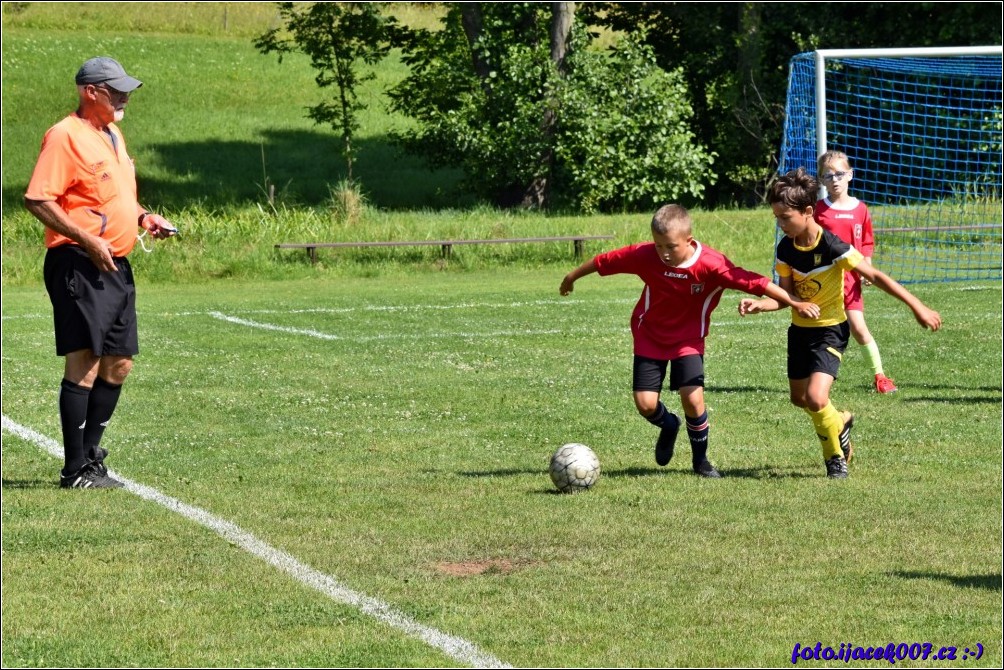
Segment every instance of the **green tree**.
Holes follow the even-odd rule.
[[[591,209],[647,208],[650,201],[676,194],[697,196],[710,178],[710,156],[694,139],[686,119],[690,113],[685,87],[667,81],[651,56],[651,50],[637,45],[604,55],[589,52],[589,35],[576,26],[573,3],[467,3],[450,7],[441,31],[413,31],[401,45],[412,74],[390,92],[394,109],[417,119],[419,127],[398,137],[406,147],[441,165],[461,166],[471,190],[500,204],[530,207],[565,204]],[[635,179],[640,165],[646,165],[649,175]]]
[[[312,67],[317,71],[315,80],[320,88],[335,87],[333,100],[326,100],[308,109],[308,117],[319,123],[329,123],[342,139],[342,151],[347,163],[347,177],[351,183],[354,157],[353,135],[358,128],[357,112],[366,107],[357,100],[356,89],[360,83],[373,78],[372,74],[360,75],[357,68],[360,62],[371,65],[380,61],[389,51],[397,21],[380,13],[379,5],[365,2],[318,2],[307,5],[303,3],[277,2],[283,27],[270,30],[254,40],[255,47],[263,54],[278,53],[281,62],[283,54],[298,51],[310,57]]]

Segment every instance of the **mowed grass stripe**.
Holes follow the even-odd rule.
[[[110,469],[110,474],[124,482],[126,490],[142,498],[158,504],[215,532],[223,538],[284,572],[303,584],[316,590],[339,602],[356,607],[364,613],[411,636],[421,640],[430,646],[440,650],[453,659],[473,667],[505,668],[510,666],[465,640],[419,623],[386,603],[346,587],[330,576],[303,564],[290,554],[275,548],[232,523],[200,508],[186,504],[155,489],[133,481]],[[56,441],[10,419],[5,414],[1,416],[3,430],[41,448],[57,459],[63,457],[63,448]]]

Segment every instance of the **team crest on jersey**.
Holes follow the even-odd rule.
[[[704,292],[705,283],[697,283],[695,284],[691,284],[691,294],[694,295],[700,294]]]
[[[810,300],[820,292],[821,284],[817,281],[813,279],[807,279],[795,282],[795,293],[802,299],[806,301]]]
[[[814,265],[817,266],[821,265],[822,261],[822,254],[815,254],[813,255],[814,261]]]

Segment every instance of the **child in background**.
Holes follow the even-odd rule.
[[[849,194],[849,184],[853,178],[853,170],[845,153],[837,151],[828,151],[819,156],[817,173],[827,191],[828,197],[817,202],[814,213],[816,222],[862,253],[865,261],[870,263],[874,250],[874,241],[871,217],[866,204]],[[863,346],[874,373],[875,390],[882,394],[895,392],[897,388],[893,381],[885,376],[879,349],[866,324],[863,312],[862,280],[856,273],[848,272],[844,279],[844,303],[851,334],[858,343]]]
[[[632,315],[631,326],[634,343],[633,396],[638,412],[661,431],[654,450],[657,465],[666,466],[673,456],[675,442],[681,422],[678,416],[665,408],[660,396],[668,368],[671,390],[679,392],[691,445],[693,471],[702,477],[719,478],[720,474],[707,459],[709,422],[704,400],[704,350],[712,313],[726,288],[760,296],[767,295],[776,302],[793,307],[803,318],[812,319],[819,315],[818,307],[808,301],[800,301],[763,276],[736,266],[722,254],[693,239],[691,218],[684,206],[667,205],[656,211],[651,224],[652,242],[636,244],[598,255],[572,271],[563,280],[558,291],[564,296],[572,292],[575,280],[597,271],[602,276],[623,273],[638,275],[646,285]]]

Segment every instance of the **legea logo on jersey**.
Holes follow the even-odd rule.
[[[676,278],[685,279],[689,278],[689,274],[685,274],[670,272],[664,272],[664,276],[672,278]]]
[[[705,283],[698,283],[696,284],[691,284],[691,295],[695,295],[703,293],[705,287]]]

